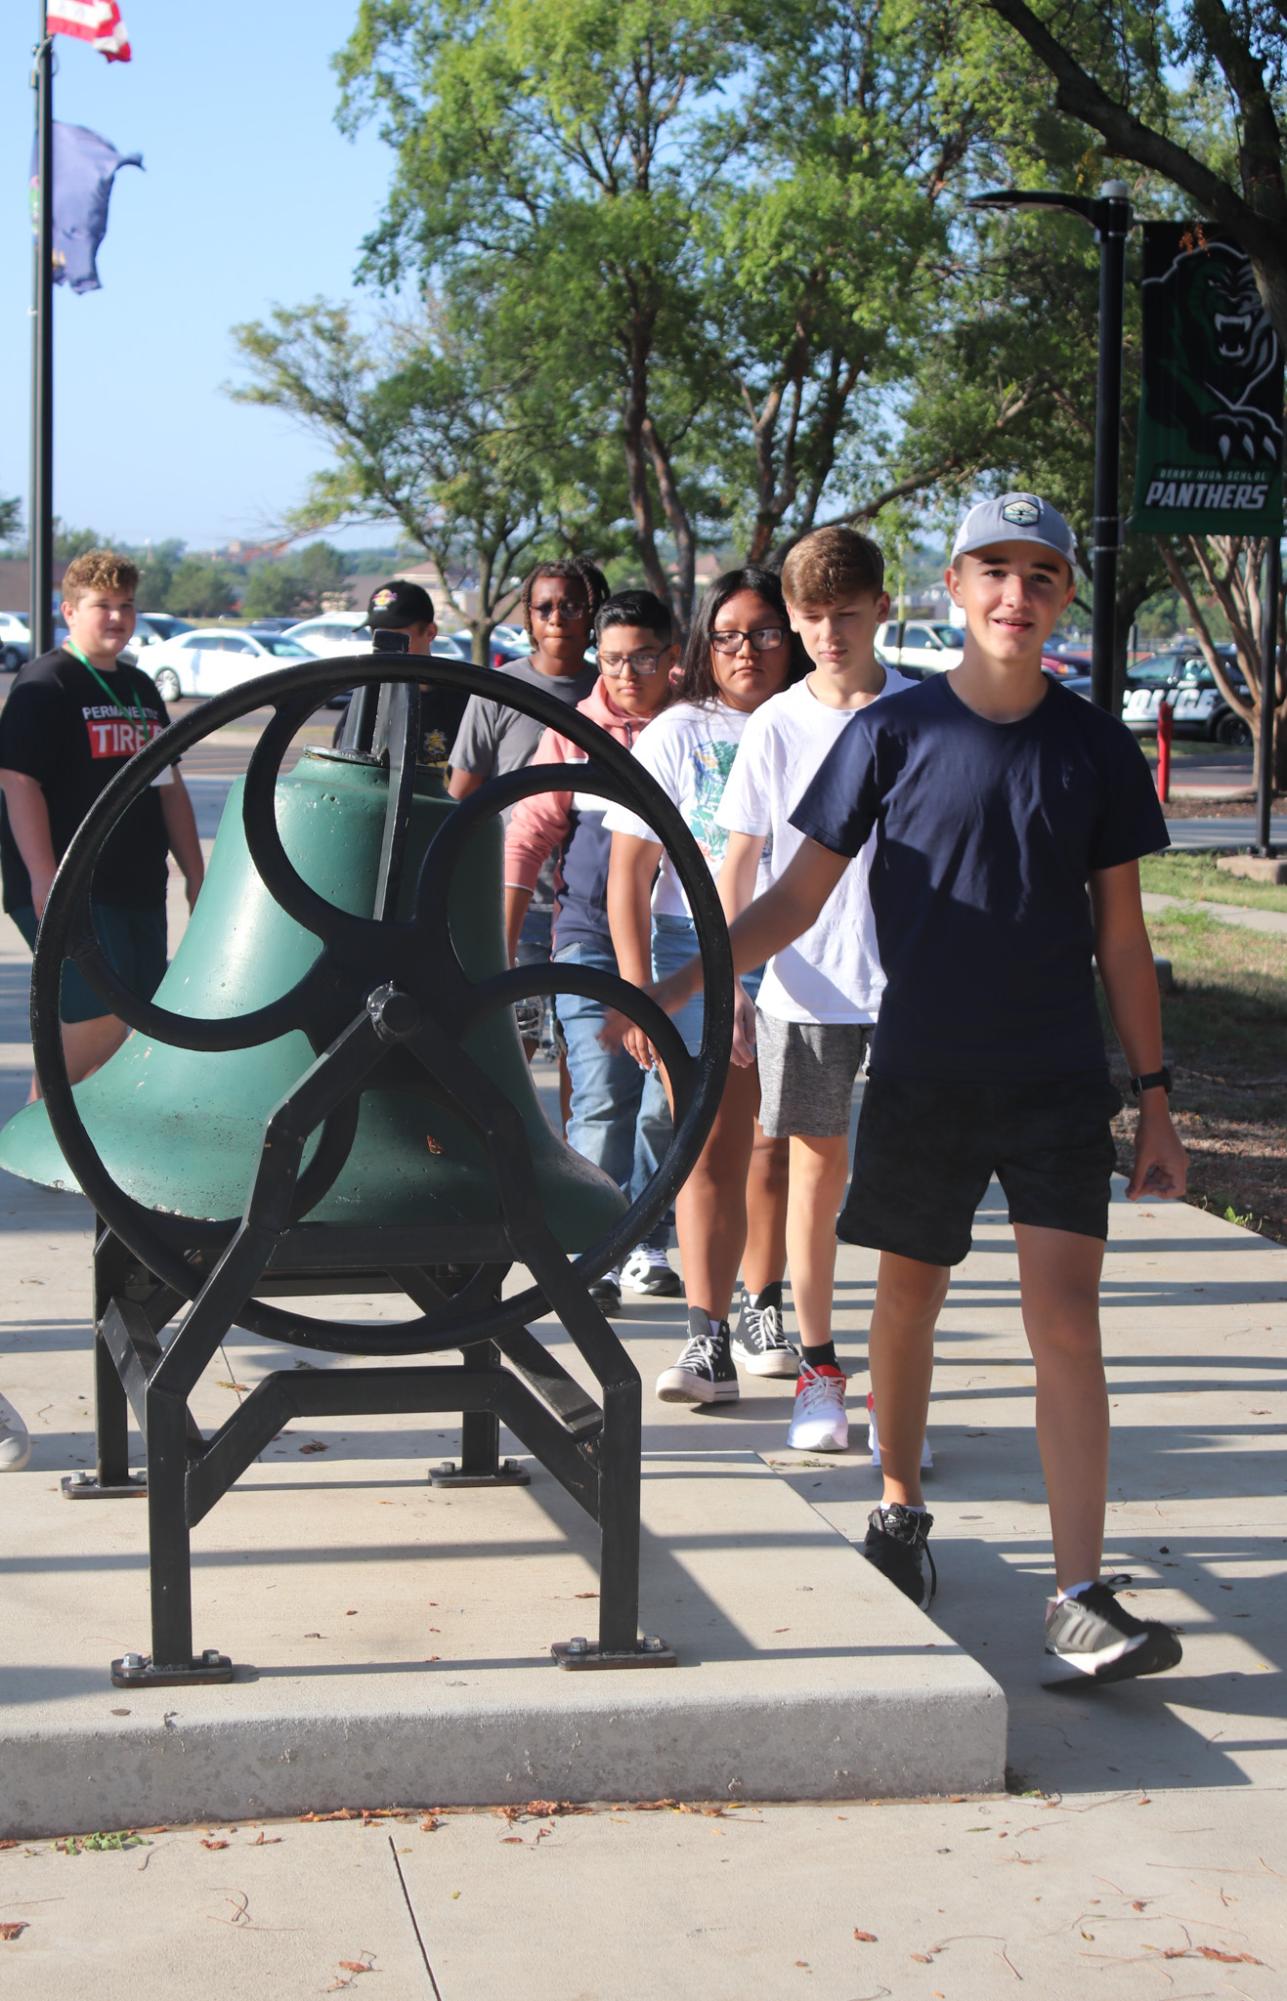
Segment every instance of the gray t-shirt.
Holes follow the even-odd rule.
[[[488,778],[524,768],[533,760],[543,733],[544,724],[507,706],[471,695],[447,762],[452,767]],[[523,658],[496,671],[540,690],[571,707],[587,696],[595,684],[598,670],[589,662],[574,677],[553,677],[541,673]],[[552,913],[555,899],[555,866],[553,857],[541,870],[528,913]]]

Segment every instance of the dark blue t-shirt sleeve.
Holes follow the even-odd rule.
[[[845,728],[823,762],[790,818],[792,826],[829,850],[852,858],[860,852],[875,824],[880,801],[876,744],[865,718],[860,714]]]
[[[1109,734],[1101,812],[1090,841],[1089,868],[1092,872],[1114,867],[1169,847],[1171,838],[1154,787],[1152,775],[1140,746],[1125,726],[1117,721]]]

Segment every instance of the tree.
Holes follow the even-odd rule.
[[[544,419],[553,479],[593,492],[599,523],[627,528],[643,579],[687,620],[699,547],[735,538],[756,557],[813,524],[825,502],[832,515],[879,510],[872,462],[879,398],[906,384],[945,310],[930,264],[946,242],[936,198],[961,155],[968,114],[939,123],[932,90],[934,53],[911,22],[892,21],[889,0],[793,0],[769,9],[756,0],[634,0],[368,0],[340,64],[347,123],[376,116],[398,159],[384,220],[368,242],[364,270],[374,281],[443,283],[473,314],[477,334]],[[915,491],[948,469],[936,453],[925,467],[902,468],[892,490]],[[867,449],[852,449],[861,422]]]
[[[1057,12],[1039,13],[1024,0],[979,0],[1016,32],[1056,82],[1055,107],[1100,134],[1109,157],[1132,161],[1183,192],[1204,220],[1215,222],[1241,242],[1251,261],[1268,312],[1287,350],[1287,187],[1283,165],[1284,15],[1281,0],[1257,7],[1248,0],[1182,0],[1172,9],[1139,6],[1136,0],[1061,0]]]
[[[1251,730],[1256,784],[1260,772],[1263,649],[1267,626],[1272,619],[1278,641],[1273,689],[1274,715],[1273,731],[1274,757],[1272,776],[1274,790],[1287,790],[1287,683],[1282,648],[1283,604],[1268,604],[1262,587],[1265,570],[1266,543],[1262,539],[1189,536],[1172,540],[1159,538],[1159,546],[1169,576],[1192,620],[1203,655],[1226,702]],[[1249,695],[1243,695],[1219,652],[1209,605],[1213,599],[1227,622]],[[1204,601],[1195,583],[1195,572],[1210,597]]]
[[[547,417],[539,431],[519,416],[512,391],[487,356],[446,313],[427,300],[421,325],[389,325],[375,337],[362,332],[351,309],[318,301],[299,308],[276,307],[270,320],[233,329],[252,381],[233,392],[237,399],[283,410],[325,441],[335,454],[333,466],[315,478],[291,522],[299,531],[361,520],[398,522],[411,543],[428,554],[438,568],[447,601],[472,631],[475,660],[485,661],[489,629],[516,601],[519,571],[549,540],[557,497],[550,496],[541,463]],[[569,518],[576,504],[563,497]]]
[[[212,558],[186,554],[175,568],[165,608],[179,615],[200,619],[221,617],[233,609],[238,597],[238,582],[230,567]]]
[[[347,566],[341,552],[325,541],[316,541],[283,558],[256,563],[250,570],[241,607],[248,617],[309,616],[321,610],[327,597],[347,600]]]
[[[21,502],[16,498],[0,498],[0,544],[17,539],[21,531]]]

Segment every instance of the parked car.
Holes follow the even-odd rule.
[[[944,671],[959,665],[963,657],[963,642],[961,630],[946,621],[914,619],[902,621],[891,620],[878,627],[875,637],[876,647],[885,660],[899,669],[920,667],[932,671]]]
[[[163,641],[167,641],[193,629],[192,622],[170,613],[147,611],[139,614],[139,619],[146,622],[147,626]]]
[[[283,634],[257,634],[249,630],[211,627],[194,629],[148,650],[141,664],[154,680],[162,699],[169,704],[184,696],[206,698],[223,693],[255,677],[315,656]]]
[[[1136,662],[1127,672],[1123,719],[1135,734],[1155,734],[1158,708],[1164,695],[1171,701],[1174,735],[1239,746],[1250,745],[1253,733],[1243,717],[1226,702],[1202,653],[1177,647]],[[1250,694],[1233,646],[1222,646],[1217,649],[1232,686],[1249,700]]]
[[[30,658],[30,632],[26,619],[16,613],[0,611],[0,664],[4,671],[14,671]]]
[[[282,636],[295,642],[316,657],[330,657],[371,651],[371,634],[364,612],[336,612],[323,614],[290,625]]]
[[[255,619],[250,623],[255,631],[279,633],[286,632],[299,621],[293,616],[267,615]]]

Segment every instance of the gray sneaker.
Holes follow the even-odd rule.
[[[1109,1682],[1160,1672],[1175,1666],[1182,1657],[1182,1643],[1174,1629],[1158,1621],[1140,1621],[1119,1604],[1110,1587],[1100,1580],[1073,1597],[1049,1603],[1045,1621],[1046,1651],[1071,1670],[1071,1679]]]

